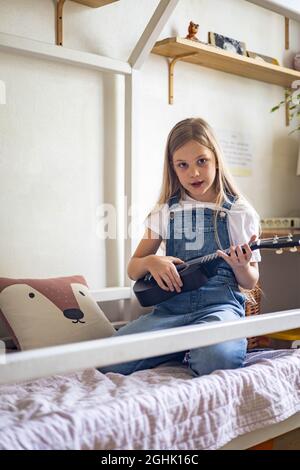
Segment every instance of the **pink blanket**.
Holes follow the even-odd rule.
[[[192,378],[184,367],[161,367],[124,376],[112,373],[104,375],[93,368],[65,376],[56,376],[19,385],[0,387],[0,449],[195,449],[218,449],[237,436],[283,420],[300,410],[300,350],[282,352],[276,359],[261,358],[258,362],[239,370],[217,371],[207,376]],[[255,362],[255,356],[251,355],[248,363]]]

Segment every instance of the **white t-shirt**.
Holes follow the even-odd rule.
[[[228,215],[228,225],[230,241],[230,244],[236,246],[248,243],[252,235],[259,237],[260,217],[252,206],[244,198],[240,198],[233,203],[230,209],[222,208],[220,212],[226,212]],[[155,233],[161,236],[163,240],[166,240],[170,209],[167,203],[163,205],[156,211],[150,214],[146,219],[144,223],[146,227],[151,229]],[[175,205],[172,209],[173,212],[183,210],[185,206],[187,207],[207,208],[215,210],[217,209],[217,204],[198,201],[185,194],[185,198],[180,201],[179,206]],[[252,255],[251,262],[261,262],[261,256],[259,250],[253,250]]]

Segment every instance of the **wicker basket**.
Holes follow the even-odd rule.
[[[261,310],[261,290],[258,282],[255,288],[250,291],[250,294],[253,299],[254,300],[247,300],[246,302],[245,313],[246,311],[246,316],[255,315],[259,314]]]
[[[250,291],[250,295],[252,298],[251,300],[247,300],[246,303],[245,310],[246,316],[248,316],[260,314],[261,310],[261,290],[259,284],[258,282],[255,288]],[[251,349],[258,347],[258,337],[254,337],[252,338],[247,338],[248,340],[248,350]]]

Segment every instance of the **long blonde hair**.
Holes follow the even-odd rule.
[[[184,189],[180,183],[173,167],[173,156],[175,152],[191,140],[195,141],[211,150],[214,153],[216,161],[216,175],[214,184],[214,188],[217,195],[216,205],[217,209],[215,213],[214,221],[215,227],[215,235],[217,243],[220,249],[223,249],[221,245],[217,231],[217,217],[222,205],[225,201],[230,202],[228,198],[228,194],[236,197],[242,197],[241,193],[235,184],[224,162],[222,151],[218,143],[213,131],[206,121],[201,118],[188,118],[177,123],[170,132],[167,139],[165,154],[162,185],[159,197],[156,206],[160,206],[168,202],[171,197],[179,193],[181,200],[184,196]]]

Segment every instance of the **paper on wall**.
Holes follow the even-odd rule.
[[[236,131],[224,129],[218,129],[217,134],[218,140],[223,151],[225,161],[228,166],[231,173],[235,176],[252,176],[253,154],[253,148],[251,139],[249,134],[243,133]]]

